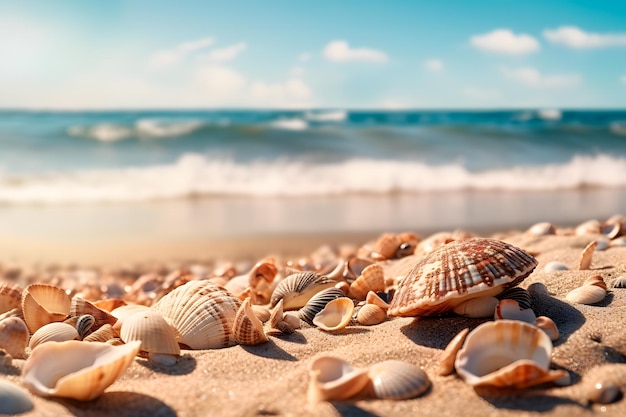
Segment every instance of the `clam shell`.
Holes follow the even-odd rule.
[[[547,335],[539,329],[524,322],[507,320],[500,320],[481,324],[468,334],[464,345],[458,353],[455,363],[456,372],[468,383],[473,386],[486,386],[524,388],[530,386],[562,378],[568,373],[564,371],[550,371],[549,368],[552,351],[552,343]]]
[[[535,224],[528,229],[526,233],[532,235],[536,236],[553,235],[556,233],[556,228],[551,223],[547,222],[541,222]]]
[[[302,272],[290,275],[279,283],[273,293],[271,298],[270,305],[273,309],[280,299],[283,299],[283,307],[285,311],[298,309],[302,307],[317,293],[324,289],[335,286],[336,282],[326,276],[320,275],[314,272]]]
[[[570,269],[564,263],[555,261],[551,261],[553,262],[548,262],[543,268],[543,270],[547,272],[560,271],[566,271]]]
[[[516,320],[531,324],[535,324],[536,320],[536,317],[532,309],[521,309],[517,301],[510,299],[502,299],[496,307],[494,315],[494,319],[499,320]]]
[[[111,324],[104,324],[100,328],[86,336],[82,341],[89,342],[106,342],[111,339],[115,338],[117,335],[113,330]]]
[[[96,330],[104,324],[109,324],[114,325],[118,319],[109,312],[99,308],[90,302],[80,297],[74,297],[71,302],[70,315],[74,316],[91,315],[95,319],[90,331]]]
[[[120,338],[126,343],[137,341],[141,341],[141,350],[146,352],[176,355],[180,355],[180,348],[176,340],[176,334],[174,330],[163,317],[161,314],[155,311],[140,311],[126,318],[123,322],[120,331]]]
[[[8,381],[0,379],[0,414],[5,414],[9,415],[25,413],[33,409],[34,405],[28,394],[16,385]]]
[[[177,288],[165,296],[152,307],[169,320],[179,333],[179,342],[188,346],[192,349],[206,349],[227,347],[236,344],[231,331],[233,327],[235,316],[241,304],[240,300],[235,297],[223,288],[209,281],[203,280],[189,282]]]
[[[558,328],[553,320],[546,316],[538,316],[535,321],[535,326],[545,332],[552,341],[558,340],[559,336],[559,332]]]
[[[370,380],[366,369],[359,369],[355,368],[349,363],[342,359],[330,356],[321,356],[312,361],[309,367],[309,380],[308,397],[309,403],[314,404],[320,401],[346,400],[354,396],[358,393],[367,385]]]
[[[606,295],[606,290],[598,286],[594,285],[584,285],[571,291],[566,295],[566,299],[572,303],[576,303],[589,305],[598,303],[604,299]]]
[[[298,314],[300,318],[309,324],[313,324],[313,320],[318,313],[331,301],[345,296],[341,290],[334,288],[328,288],[317,293],[308,301],[306,305],[299,310]]]
[[[592,257],[598,242],[594,240],[587,245],[583,251],[579,263],[579,270],[586,270],[590,268],[592,260]]]
[[[386,320],[387,316],[386,311],[381,307],[375,304],[364,304],[359,310],[357,314],[357,322],[362,325],[366,325],[366,326],[379,324]]]
[[[38,395],[64,397],[87,401],[96,398],[124,372],[139,351],[141,343],[137,341],[116,347],[103,343],[85,343],[78,341],[45,343],[34,350],[22,369],[22,383],[32,392]]]
[[[263,324],[256,316],[252,310],[250,297],[244,300],[236,314],[233,326],[232,333],[238,344],[245,345],[256,345],[267,342],[269,340],[265,334],[263,328]]]
[[[69,324],[61,322],[55,322],[44,325],[35,332],[30,339],[29,346],[32,351],[37,347],[47,342],[61,342],[78,339],[79,335],[75,327]]]
[[[452,242],[438,249],[420,260],[400,283],[388,311],[389,316],[424,316],[441,314],[451,310],[454,306],[474,297],[496,295],[506,288],[516,286],[536,268],[537,262],[533,257],[517,247],[498,240],[481,238],[474,238],[466,240]]]
[[[341,297],[327,303],[325,307],[313,318],[313,324],[319,328],[326,331],[338,331],[343,329],[350,323],[354,309],[354,302],[349,298],[345,297]]]
[[[519,287],[513,287],[505,290],[496,297],[500,300],[509,299],[516,301],[521,309],[532,309],[534,306],[534,299],[532,295],[526,289]]]
[[[461,331],[449,342],[441,356],[438,371],[438,375],[443,376],[451,375],[454,371],[454,365],[458,351],[460,350],[469,332],[469,328],[466,328]]]
[[[22,294],[22,309],[25,321],[31,333],[48,323],[62,321],[69,317],[71,302],[70,298],[62,289],[52,285],[42,284],[31,284],[25,288]]]
[[[414,398],[423,394],[431,385],[431,383],[426,373],[420,368],[410,363],[397,360],[389,360],[372,365],[368,371],[368,376],[370,380],[368,390],[375,398],[382,399],[400,400]]]
[[[21,307],[22,291],[20,286],[11,282],[0,282],[0,313],[4,313],[10,310]]]
[[[10,317],[0,320],[0,349],[2,349],[15,358],[22,358],[24,355],[26,346],[27,346],[30,334],[25,322],[20,317]]]
[[[351,298],[358,300],[364,300],[369,291],[385,291],[385,281],[383,268],[377,264],[373,264],[366,267],[362,272],[362,273],[350,286],[349,294]]]

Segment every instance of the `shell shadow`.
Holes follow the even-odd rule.
[[[307,340],[300,332],[296,331],[295,332],[291,334],[287,334],[278,332],[274,333],[270,333],[269,335],[285,341],[290,342],[301,344],[306,344]]]
[[[118,415],[147,416],[172,417],[177,417],[176,411],[162,401],[148,395],[132,392],[106,392],[96,399],[91,401],[80,401],[68,399],[56,399],[55,401],[66,407],[68,411],[76,416],[83,417],[92,417]]]
[[[474,389],[475,393],[496,408],[523,411],[546,412],[562,405],[575,405],[584,408],[580,403],[572,399],[564,397],[550,395],[545,393],[528,391],[520,395],[520,390],[510,389],[501,389],[482,387],[478,387]]]
[[[345,402],[333,401],[331,404],[341,416],[360,417],[378,417],[379,415],[363,409],[353,403],[349,402]]]
[[[267,342],[259,345],[249,346],[240,345],[241,348],[249,353],[260,357],[294,362],[299,360],[298,359],[278,346],[271,339]]]
[[[415,343],[422,346],[439,349],[444,349],[453,337],[466,327],[471,330],[490,319],[475,319],[458,316],[448,316],[446,317],[418,317],[411,322],[400,329],[405,336]]]
[[[7,375],[18,376],[21,374],[21,370],[17,367],[12,364],[8,365],[0,365],[0,375]]]
[[[176,364],[172,366],[166,366],[149,361],[149,360],[137,357],[135,361],[138,364],[158,373],[173,375],[183,375],[191,373],[195,370],[197,363],[196,359],[188,354],[184,354],[178,359]]]

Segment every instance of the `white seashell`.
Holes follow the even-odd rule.
[[[580,236],[597,234],[601,234],[601,223],[597,220],[593,219],[585,222],[576,227],[575,232],[576,235]]]
[[[338,331],[343,329],[350,323],[354,309],[354,303],[350,298],[342,297],[331,301],[325,306],[323,310],[318,313],[313,320],[313,324],[319,328],[326,331]]]
[[[333,287],[337,283],[326,276],[320,275],[314,272],[299,272],[288,276],[277,285],[271,297],[270,306],[274,307],[280,299],[283,299],[283,307],[285,311],[298,309],[302,307],[317,293],[327,288]]]
[[[583,251],[579,263],[579,270],[585,270],[590,269],[593,254],[597,245],[597,241],[594,240],[587,245]]]
[[[332,287],[323,290],[314,295],[298,312],[299,317],[306,322],[313,325],[313,320],[318,313],[331,301],[346,296],[343,292],[336,288]]]
[[[516,320],[531,324],[535,324],[536,320],[536,317],[532,309],[521,309],[517,301],[510,299],[502,299],[496,307],[494,317],[495,320],[500,320],[504,319],[509,320]]]
[[[365,299],[368,292],[372,291],[376,292],[385,290],[385,280],[383,268],[377,264],[373,264],[368,266],[363,270],[361,275],[350,285],[349,296],[354,299],[361,301]]]
[[[453,307],[453,311],[457,314],[465,317],[476,318],[481,318],[492,317],[499,302],[497,298],[490,296],[486,296],[484,297],[480,297],[472,298]]]
[[[552,381],[566,376],[567,372],[563,371],[550,371],[549,368],[552,351],[552,343],[547,335],[539,329],[524,322],[507,320],[500,320],[493,322],[483,323],[468,334],[464,345],[458,353],[455,363],[456,372],[468,383],[473,386],[486,386],[524,388],[529,386]]]
[[[68,318],[70,311],[71,301],[69,296],[62,289],[52,285],[42,284],[31,284],[25,288],[22,294],[22,310],[25,321],[31,333],[48,323],[62,321]]]
[[[397,360],[389,360],[372,365],[368,371],[368,375],[370,382],[368,391],[376,398],[381,399],[385,399],[400,400],[414,398],[423,394],[431,385],[430,381],[426,373],[420,368],[410,363]]]
[[[611,240],[610,245],[612,247],[622,247],[626,246],[626,236],[621,236]]]
[[[545,332],[553,342],[559,339],[559,332],[558,328],[553,320],[546,316],[540,316],[536,318],[534,325]]]
[[[245,345],[256,345],[267,342],[269,340],[265,334],[263,328],[263,324],[256,316],[252,310],[250,298],[246,298],[241,305],[236,314],[233,325],[232,333],[238,344]]]
[[[583,285],[592,285],[597,286],[605,290],[609,290],[602,276],[598,275],[594,275],[586,279]]]
[[[547,263],[544,267],[544,271],[548,272],[559,271],[565,271],[570,269],[564,264],[560,262],[556,261],[552,261]]]
[[[128,317],[123,321],[120,332],[120,336],[124,343],[128,343],[132,341],[141,341],[141,350],[150,353],[159,353],[175,355],[180,355],[180,348],[176,340],[176,334],[174,330],[161,314],[155,311],[140,311]]]
[[[0,379],[0,414],[5,414],[9,415],[25,413],[33,409],[34,405],[28,394],[16,385],[8,381]]]
[[[8,317],[0,321],[0,348],[7,352],[11,356],[15,358],[20,358],[24,357],[26,345],[27,346],[30,334],[25,322],[20,317]]]
[[[29,390],[37,395],[63,397],[86,401],[91,400],[99,396],[120,376],[133,360],[139,350],[141,343],[136,341],[120,346],[112,346],[105,343],[86,343],[78,341],[45,343],[34,350],[26,362],[22,371],[22,382]]]
[[[469,328],[466,328],[461,331],[449,342],[441,356],[438,371],[438,375],[443,376],[451,375],[454,371],[454,365],[458,351],[460,350],[469,332]]]
[[[536,236],[553,235],[556,233],[556,229],[551,223],[547,222],[541,222],[535,224],[528,229],[526,233]]]
[[[61,322],[57,322],[53,323],[50,323],[39,328],[32,336],[29,343],[30,350],[32,350],[46,342],[61,342],[78,339],[79,335],[75,327],[69,324]]]
[[[576,303],[589,305],[598,303],[604,299],[607,292],[602,288],[598,286],[594,285],[584,285],[571,291],[566,295],[566,299],[572,303]]]
[[[385,310],[389,309],[389,304],[384,300],[376,293],[372,291],[369,291],[367,295],[365,300],[367,305],[368,304],[372,304],[377,305]]]
[[[310,404],[314,404],[323,401],[345,400],[354,396],[362,390],[370,381],[367,370],[354,368],[351,364],[341,359],[329,356],[321,356],[310,363],[309,368],[309,377],[308,400]]]
[[[362,325],[366,325],[366,326],[379,324],[385,321],[387,317],[386,310],[379,306],[375,304],[364,304],[359,310],[357,314],[357,322]]]

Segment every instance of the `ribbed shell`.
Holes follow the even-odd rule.
[[[533,271],[537,264],[535,258],[515,246],[497,240],[481,238],[450,242],[436,250],[418,262],[400,283],[388,311],[389,316],[427,316],[445,313],[465,300],[479,296],[495,295],[507,288],[517,285]]]
[[[387,316],[386,312],[383,308],[378,305],[374,304],[364,304],[359,310],[357,314],[357,320],[359,324],[368,326],[371,325],[376,325],[381,323],[386,320]]]
[[[268,339],[264,332],[262,323],[254,313],[251,307],[251,299],[246,297],[236,314],[233,326],[232,332],[237,343],[244,345],[256,345],[267,342]]]
[[[19,285],[9,282],[0,282],[0,313],[6,312],[15,308],[21,308],[22,292],[21,288]]]
[[[79,297],[74,297],[71,302],[70,315],[75,316],[89,315],[93,316],[95,320],[93,325],[90,330],[93,331],[105,324],[109,324],[113,325],[117,322],[117,318],[104,309],[99,308],[89,301]]]
[[[389,360],[372,365],[367,372],[371,382],[371,392],[375,398],[382,399],[400,400],[413,398],[423,394],[430,387],[431,383],[426,373],[420,368],[410,363],[398,360]]]
[[[27,346],[30,334],[25,322],[20,317],[8,317],[0,321],[0,349],[4,350],[14,358],[20,358],[24,356],[26,346]]]
[[[141,341],[141,350],[146,352],[179,355],[180,349],[176,339],[176,335],[174,331],[160,313],[152,311],[147,311],[143,312],[138,312],[125,319],[122,324],[120,332],[121,339],[126,343],[133,341]]]
[[[116,337],[116,335],[112,328],[111,324],[105,324],[84,338],[83,341],[88,342],[105,342]]]
[[[71,301],[69,297],[64,290],[53,285],[41,284],[30,284],[22,293],[22,309],[25,321],[31,333],[33,333],[42,326],[51,322],[62,321],[69,317]]]
[[[534,305],[534,300],[532,295],[526,289],[519,287],[512,287],[506,289],[496,297],[500,300],[507,299],[515,300],[518,303],[520,308],[525,309],[533,309]]]
[[[298,313],[300,318],[301,319],[312,325],[314,317],[331,301],[338,298],[344,297],[345,295],[340,289],[333,287],[321,291],[313,296],[304,307],[301,308]]]
[[[242,302],[225,289],[207,280],[199,280],[189,282],[177,288],[165,296],[152,307],[171,321],[171,323],[179,333],[179,342],[188,346],[192,349],[206,349],[227,347],[235,344],[235,340],[232,334],[232,328],[236,314]]]
[[[349,293],[351,298],[358,300],[364,300],[368,292],[372,291],[376,292],[385,290],[385,280],[383,268],[377,264],[372,264],[365,268],[357,279],[351,284]]]
[[[324,289],[335,286],[336,282],[330,278],[313,272],[301,272],[290,275],[280,282],[275,289],[272,295],[270,302],[271,307],[274,307],[280,299],[283,299],[283,306],[284,310],[294,310],[302,307],[317,293]]]
[[[79,335],[76,329],[70,324],[59,322],[50,323],[39,328],[32,336],[29,343],[30,350],[32,350],[46,342],[62,342],[77,339]]]

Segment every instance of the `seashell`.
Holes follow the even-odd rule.
[[[263,323],[267,322],[270,318],[271,314],[270,309],[266,306],[259,305],[253,304],[252,309],[255,314],[259,319]]]
[[[42,284],[31,284],[25,288],[22,294],[22,309],[25,321],[31,333],[33,333],[38,329],[44,325],[53,322],[62,321],[69,317],[71,302],[70,298],[62,289],[52,285]]]
[[[20,286],[11,282],[0,282],[0,313],[4,313],[13,309],[21,307],[22,291]]]
[[[554,235],[556,232],[556,228],[551,223],[547,222],[541,222],[535,224],[528,229],[526,233],[532,235],[537,236]]]
[[[94,317],[94,323],[91,329],[92,331],[97,329],[104,324],[109,324],[114,325],[118,319],[108,311],[99,308],[90,302],[80,297],[74,297],[71,301],[70,315],[75,316],[90,315]]]
[[[544,267],[544,271],[548,272],[559,271],[565,271],[570,269],[564,264],[560,262],[554,261],[552,261],[547,263]]]
[[[338,331],[343,329],[350,323],[354,309],[354,302],[349,298],[345,297],[341,297],[327,303],[325,307],[314,317],[313,324],[319,328],[326,331]]]
[[[309,385],[307,394],[309,403],[313,404],[323,401],[328,401],[345,400],[354,396],[362,390],[370,381],[367,370],[354,368],[351,364],[342,359],[329,356],[321,356],[312,361],[309,367]]]
[[[335,288],[328,288],[321,291],[314,295],[307,303],[307,304],[298,311],[299,318],[303,320],[309,324],[313,324],[314,317],[331,301],[335,299],[345,297],[342,291]]]
[[[192,349],[206,349],[227,347],[236,344],[231,331],[233,327],[235,316],[241,304],[240,300],[235,297],[226,290],[207,280],[198,280],[189,282],[177,288],[158,301],[153,308],[169,320],[178,332],[178,342],[188,346]]]
[[[492,317],[499,302],[497,298],[490,296],[480,297],[472,298],[464,302],[453,307],[453,311],[457,314],[465,317],[474,318],[481,318]]]
[[[102,310],[110,312],[115,309],[128,304],[125,300],[117,298],[113,298],[109,299],[99,300],[93,303],[93,305]]]
[[[298,309],[304,306],[310,299],[314,295],[324,289],[335,286],[336,282],[325,276],[312,272],[302,272],[290,275],[280,282],[275,289],[271,298],[270,305],[273,309],[280,299],[283,299],[283,307],[285,311]]]
[[[288,334],[293,334],[295,331],[294,327],[292,327],[289,323],[285,321],[282,321],[277,324],[276,331],[277,329],[279,333]]]
[[[347,260],[346,266],[346,278],[351,281],[355,279],[360,276],[362,272],[365,268],[373,263],[372,261],[364,258],[352,257]]]
[[[602,237],[600,237],[595,240],[597,244],[595,250],[602,251],[603,251],[609,248],[610,246],[610,240],[606,238]]]
[[[240,296],[246,292],[246,291],[250,291],[249,277],[246,273],[245,275],[241,275],[234,277],[227,282],[223,287],[235,296],[241,299]]]
[[[93,330],[96,320],[93,315],[87,314],[79,316],[75,327],[78,333],[81,340]],[[110,323],[104,323],[110,325]]]
[[[256,345],[267,342],[269,340],[265,334],[263,328],[263,324],[256,316],[252,310],[250,297],[244,300],[236,314],[232,330],[232,334],[237,342],[242,345]]]
[[[20,317],[9,317],[0,321],[0,349],[4,350],[11,356],[15,358],[20,358],[24,357],[25,349],[29,341],[30,334],[25,322]]]
[[[626,381],[626,365],[613,363],[595,366],[590,369],[584,374],[581,382],[576,385],[577,390],[572,393],[574,398],[582,401],[584,405],[589,405],[589,403],[604,404],[610,404],[622,398],[622,390]]]
[[[369,291],[367,295],[365,300],[367,304],[371,304],[376,305],[382,308],[386,311],[389,307],[389,306],[388,302],[384,300],[376,293],[372,291]]]
[[[9,415],[25,413],[33,409],[34,405],[28,394],[16,385],[6,380],[0,379],[0,414],[5,414]]]
[[[299,317],[294,315],[290,313],[287,313],[283,315],[283,323],[287,323],[292,329],[299,329],[301,326],[301,320]]]
[[[469,327],[462,330],[449,342],[441,356],[438,371],[438,375],[443,376],[451,375],[454,371],[454,365],[458,351],[460,350],[469,332]]]
[[[584,285],[571,291],[566,295],[566,299],[572,303],[576,303],[589,305],[598,303],[604,299],[607,292],[602,288],[598,286],[594,285]]]
[[[253,288],[255,288],[258,286],[260,281],[264,281],[267,283],[272,283],[277,275],[278,269],[276,266],[274,258],[267,258],[263,260],[256,263],[253,267],[248,274],[248,285]]]
[[[82,341],[89,342],[106,342],[111,339],[115,338],[117,336],[110,324],[103,324],[100,328],[86,336]]]
[[[441,314],[453,309],[457,305],[473,298],[496,295],[506,288],[515,286],[525,279],[536,267],[537,262],[533,257],[522,250],[502,241],[482,238],[474,238],[449,243],[418,261],[413,268],[400,283],[390,305],[389,316],[425,316]]]
[[[558,328],[553,320],[546,316],[538,316],[535,321],[535,326],[544,331],[553,342],[559,339],[559,332]]]
[[[587,396],[587,400],[593,403],[602,404],[609,404],[616,401],[621,395],[621,391],[618,386],[611,382],[598,382],[590,389],[588,389]]]
[[[282,321],[284,316],[283,304],[283,300],[281,299],[276,305],[272,311],[270,316],[269,323],[271,328],[277,328],[278,323]]]
[[[609,239],[613,239],[619,236],[622,232],[622,224],[618,223],[615,223],[609,224],[605,224],[601,225],[601,233]]]
[[[377,264],[372,264],[365,268],[360,276],[350,285],[349,296],[352,298],[360,301],[364,300],[369,291],[385,291],[385,281],[383,268]]]
[[[423,394],[431,385],[431,383],[426,373],[420,368],[410,363],[398,360],[388,360],[373,365],[369,368],[368,373],[370,381],[366,389],[367,392],[374,397],[380,399],[400,400],[414,398]]]
[[[379,324],[386,320],[387,316],[386,311],[381,307],[375,304],[364,304],[359,310],[357,314],[357,322],[362,325],[366,325],[366,326]]]
[[[18,317],[22,319],[23,319],[21,308],[14,308],[12,309],[0,314],[0,320],[11,317]]]
[[[61,342],[78,339],[79,335],[75,327],[69,324],[61,322],[54,322],[45,325],[38,329],[30,338],[29,347],[32,350],[46,342]]]
[[[586,246],[581,255],[579,263],[579,270],[585,270],[590,269],[593,254],[597,245],[597,241],[592,241]]]
[[[626,288],[626,278],[622,277],[624,276],[619,276],[612,281],[612,288],[619,288],[621,289]]]
[[[531,324],[535,324],[536,320],[536,317],[532,309],[521,309],[517,301],[510,299],[502,299],[496,307],[494,315],[494,320],[516,320],[524,322]]]
[[[136,341],[120,346],[112,346],[105,343],[85,343],[78,341],[45,343],[34,350],[24,365],[22,372],[22,382],[32,393],[43,396],[65,397],[85,401],[91,400],[101,395],[125,370],[133,360],[139,350],[141,343]]]
[[[612,247],[622,247],[626,246],[626,236],[622,236],[611,240],[610,245]]]
[[[348,296],[349,294],[350,286],[351,285],[344,281],[342,281],[335,284],[335,288],[336,288],[342,291],[345,296]]]
[[[374,249],[371,255],[372,259],[377,260],[382,260],[391,259],[395,258],[396,253],[398,250],[402,242],[399,236],[395,234],[390,233],[387,233],[380,235],[375,244]]]
[[[473,386],[486,386],[524,388],[530,386],[552,381],[565,377],[569,374],[564,371],[550,371],[549,368],[552,351],[552,343],[547,335],[538,328],[520,321],[500,320],[481,324],[468,334],[464,345],[458,353],[455,363],[456,372],[468,383]]]
[[[598,220],[593,219],[582,223],[576,227],[575,232],[576,235],[580,236],[597,234],[601,234],[601,226]]]
[[[141,351],[174,355],[180,355],[180,348],[176,339],[176,334],[174,330],[158,311],[140,311],[124,319],[120,331],[120,338],[126,343],[137,341],[141,341]]]
[[[496,297],[500,300],[507,299],[515,300],[519,305],[520,309],[532,309],[534,305],[534,299],[532,295],[526,289],[519,287],[512,287],[505,290]]]
[[[585,281],[583,285],[594,285],[599,287],[605,290],[609,289],[608,288],[602,276],[598,275],[594,275],[585,280]]]

